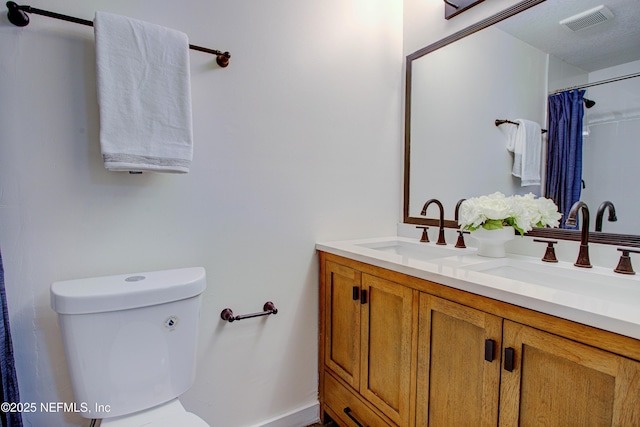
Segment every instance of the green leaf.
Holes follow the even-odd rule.
[[[503,221],[501,220],[494,220],[490,219],[486,221],[485,222],[482,226],[484,229],[489,230],[502,229],[503,227]]]
[[[514,227],[514,229],[518,231],[521,236],[525,235],[524,234],[524,230],[516,225],[516,222],[513,216],[512,217],[507,218],[503,221],[506,223],[510,226]]]

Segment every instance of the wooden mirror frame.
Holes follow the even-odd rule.
[[[405,127],[404,172],[403,223],[433,226],[438,226],[439,220],[422,217],[409,217],[410,155],[411,117],[412,61],[448,45],[528,9],[547,0],[525,0],[453,34],[423,48],[411,54],[406,57],[405,92]],[[589,232],[589,242],[630,247],[640,247],[640,236],[636,235],[595,232]],[[581,237],[581,231],[555,228],[535,228],[525,235],[529,236],[550,239],[580,241]],[[460,228],[455,220],[444,220],[444,226],[448,228]]]

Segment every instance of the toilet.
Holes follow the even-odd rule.
[[[76,406],[83,417],[91,419],[102,419],[101,427],[162,427],[166,426],[205,427],[210,426],[195,414],[187,412],[178,398],[192,386],[195,378],[195,364],[201,296],[206,286],[206,275],[203,267],[178,269],[54,282],[51,287],[51,306],[57,313]]]

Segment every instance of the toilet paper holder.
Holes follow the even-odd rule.
[[[238,320],[269,315],[279,313],[273,302],[267,301],[263,307],[264,312],[259,312],[241,315],[234,316],[233,311],[229,308],[223,309],[220,315],[221,319],[225,321],[232,322]]]

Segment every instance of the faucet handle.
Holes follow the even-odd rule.
[[[622,274],[634,275],[636,273],[633,269],[631,264],[631,260],[629,254],[630,252],[635,253],[640,253],[640,250],[635,250],[627,248],[618,248],[617,250],[622,252],[619,262],[617,266],[614,270],[614,272]]]
[[[547,243],[547,246],[545,254],[543,258],[542,257],[542,261],[546,262],[557,263],[558,261],[556,257],[555,252],[554,244],[557,244],[558,242],[553,240],[537,239],[532,240],[535,242]]]
[[[458,234],[458,238],[456,244],[455,243],[455,248],[466,248],[466,247],[463,234],[469,234],[469,231],[457,230]]]
[[[416,226],[417,229],[423,229],[422,234],[420,241],[421,242],[429,242],[427,231],[430,228],[427,226]]]

